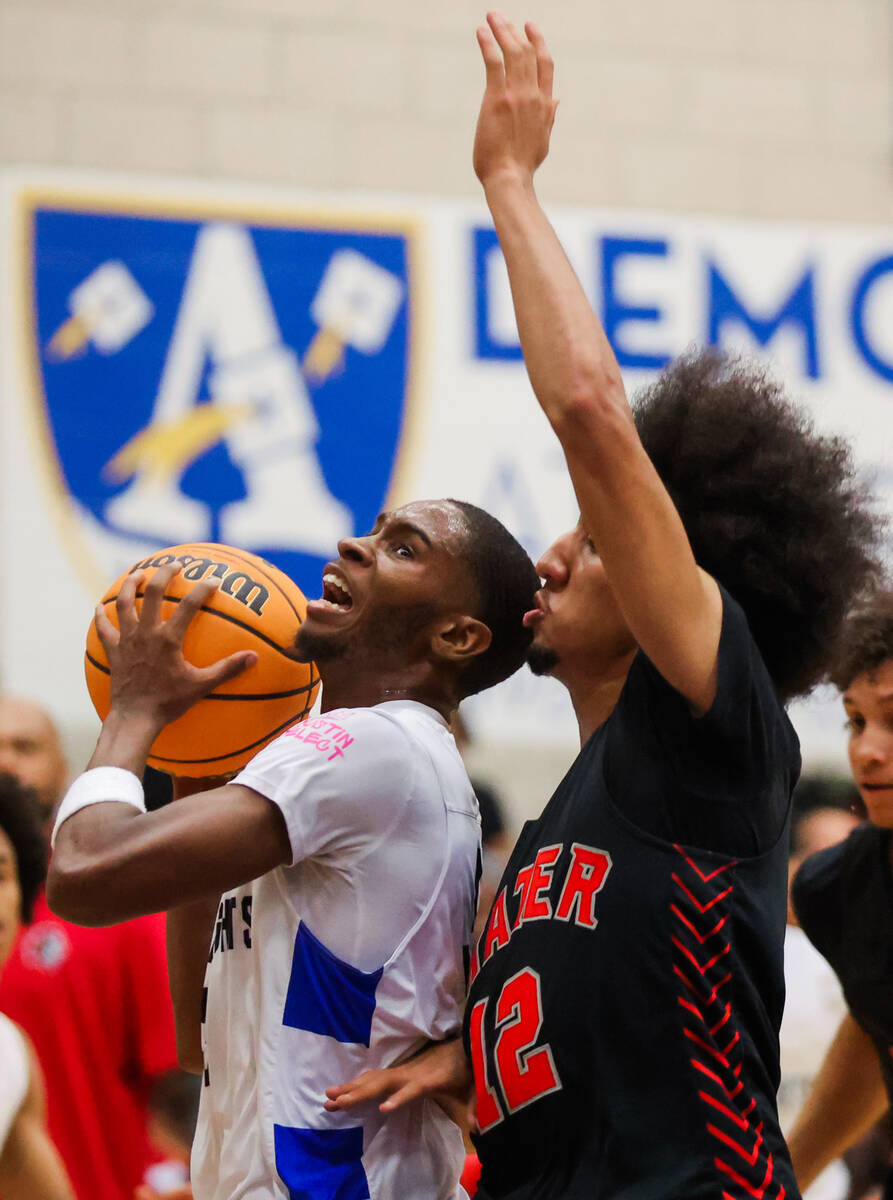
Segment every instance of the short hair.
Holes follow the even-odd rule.
[[[893,659],[893,588],[878,588],[848,614],[836,646],[830,673],[831,680],[841,691],[845,691],[857,676],[873,670],[889,659]]]
[[[46,875],[48,850],[42,829],[40,811],[35,793],[15,776],[7,773],[0,773],[0,827],[9,839],[14,851],[21,894],[22,919],[26,924],[32,920],[34,902]]]
[[[782,702],[807,693],[826,675],[833,645],[852,600],[878,576],[884,523],[854,465],[850,449],[842,438],[817,434],[807,414],[787,400],[780,385],[760,365],[710,349],[683,354],[636,398],[634,416],[641,441],[679,512],[698,564],[719,581],[742,607]]]
[[[490,628],[492,639],[489,647],[463,670],[459,681],[462,698],[475,694],[506,679],[522,665],[532,640],[532,632],[522,624],[523,615],[534,606],[534,596],[540,585],[539,577],[529,555],[501,522],[484,510],[468,502],[449,499],[464,516],[467,535],[464,541],[464,557],[469,567],[478,598],[478,608],[474,615]]]

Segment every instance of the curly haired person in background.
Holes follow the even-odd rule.
[[[893,1099],[893,773],[893,590],[882,590],[853,612],[845,627],[831,675],[843,697],[849,733],[849,755],[853,776],[868,813],[868,822],[852,832],[846,841],[808,858],[793,881],[793,900],[801,927],[839,975],[848,1009],[790,1137],[790,1148],[799,1184],[806,1188],[826,1164],[858,1140],[885,1111]],[[893,1200],[893,1168],[886,1182],[883,1200]]]

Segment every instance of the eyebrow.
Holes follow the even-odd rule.
[[[377,529],[380,524],[389,520],[393,520],[395,529],[402,529],[407,530],[416,535],[428,547],[432,547],[432,541],[429,535],[419,526],[407,519],[402,517],[398,518],[392,512],[381,512],[377,518],[373,528]]]
[[[881,693],[874,698],[880,703],[885,704],[893,701],[893,690]],[[843,693],[842,699],[845,706],[858,707],[858,702],[847,693]]]

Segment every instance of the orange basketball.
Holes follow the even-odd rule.
[[[232,653],[250,649],[259,655],[256,664],[216,689],[163,730],[154,743],[148,761],[152,766],[176,776],[197,777],[223,775],[237,770],[280,732],[307,717],[318,691],[319,675],[314,665],[295,662],[288,654],[306,612],[306,600],[299,588],[280,570],[255,555],[223,545],[200,543],[167,548],[135,564],[111,586],[101,601],[110,620],[117,626],[116,597],[126,577],[139,569],[150,575],[157,568],[178,561],[184,567],[171,581],[161,607],[165,620],[192,586],[204,579],[219,577],[221,582],[189,626],[183,646],[186,659],[202,668]],[[86,684],[97,712],[104,721],[110,707],[109,665],[93,621],[88,632],[85,659]],[[135,605],[140,609],[142,593],[140,588]]]

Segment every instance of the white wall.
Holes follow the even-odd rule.
[[[477,194],[468,159],[482,76],[472,31],[485,12],[483,0],[242,0],[124,0],[4,0],[0,8],[0,161],[147,170],[324,187],[381,188],[453,195]],[[515,19],[534,16],[549,36],[558,66],[558,91],[562,99],[552,161],[544,172],[544,192],[553,202],[765,216],[886,220],[893,216],[891,177],[891,15],[885,0],[530,0],[508,10]]]

